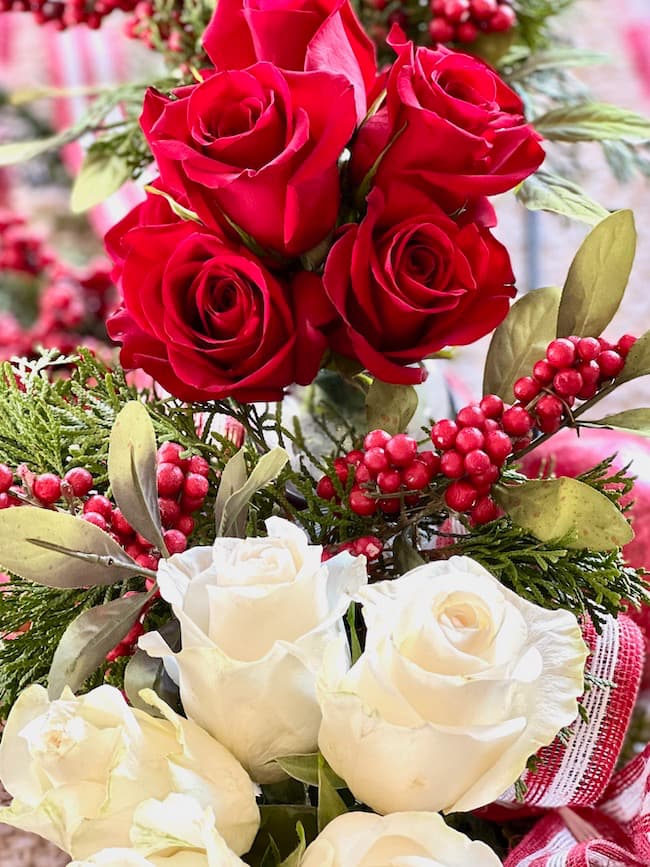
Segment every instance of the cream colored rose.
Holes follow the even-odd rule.
[[[9,714],[0,747],[0,778],[13,798],[11,805],[0,810],[0,821],[42,835],[76,858],[85,858],[107,847],[129,847],[129,832],[136,807],[147,798],[161,799],[174,792],[190,794],[205,808],[213,809],[217,829],[231,848],[239,854],[248,851],[259,826],[259,812],[255,798],[255,787],[241,766],[227,750],[195,724],[175,714],[149,690],[141,695],[167,717],[161,720],[128,706],[118,689],[105,685],[77,698],[67,688],[61,698],[51,703],[44,688],[34,685],[21,694]]]
[[[560,729],[575,720],[587,652],[576,617],[565,611],[548,611],[526,601],[504,587],[479,564],[467,557],[457,557],[420,567],[394,581],[371,585],[362,595],[367,632],[365,651],[350,671],[341,673],[333,660],[319,686],[323,718],[319,739],[320,749],[335,772],[344,778],[356,797],[380,813],[408,810],[468,811],[491,802],[519,777],[530,755],[551,741]]]
[[[203,809],[194,798],[185,795],[171,794],[163,801],[151,800],[145,801],[136,809],[130,835],[133,844],[132,848],[106,848],[82,861],[73,861],[70,867],[146,867],[247,867],[230,849],[216,829],[214,811],[210,808]]]
[[[182,650],[174,655],[159,633],[150,633],[140,638],[140,646],[153,656],[164,658],[170,674],[178,680],[184,708],[189,716],[231,750],[257,782],[274,782],[286,776],[273,759],[282,755],[315,752],[321,716],[316,695],[316,683],[326,650],[344,670],[349,666],[349,654],[342,618],[354,593],[367,581],[364,558],[341,554],[321,565],[321,546],[311,546],[302,530],[284,519],[270,518],[267,522],[268,538],[218,538],[212,547],[196,547],[160,563],[158,579],[162,595],[170,603],[181,625]]]
[[[427,812],[405,812],[382,816],[361,812],[350,812],[334,819],[307,849],[299,867],[500,867],[501,861],[485,843],[471,841],[468,837],[448,827],[439,814]]]

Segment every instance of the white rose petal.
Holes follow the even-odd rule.
[[[439,814],[423,812],[404,812],[381,816],[360,812],[351,812],[335,818],[307,849],[299,867],[500,867],[501,861],[485,843],[474,841],[447,826]]]
[[[529,757],[577,717],[577,698],[583,691],[583,673],[587,652],[576,617],[565,611],[548,611],[526,601],[507,589],[471,558],[457,557],[419,567],[398,579],[369,586],[361,592],[367,629],[365,652],[348,673],[327,665],[318,688],[323,717],[318,746],[333,769],[344,778],[357,798],[382,814],[402,810],[468,811],[491,802],[519,777]]]
[[[179,684],[183,706],[189,717],[225,745],[240,761],[258,783],[274,782],[287,777],[275,760],[278,756],[315,752],[321,716],[315,686],[326,653],[339,670],[349,668],[349,654],[342,617],[352,597],[367,582],[365,559],[344,553],[321,564],[322,547],[309,545],[305,532],[282,518],[270,518],[267,522],[268,537],[247,539],[218,538],[211,548],[195,548],[162,562],[157,575],[162,595],[170,603],[181,625],[182,650],[174,654],[159,633],[148,633],[138,643],[149,655],[162,658],[168,671]]]
[[[85,858],[108,847],[117,848],[129,846],[129,829],[137,806],[146,799],[163,798],[176,791],[193,795],[203,808],[210,808],[216,818],[216,827],[234,851],[248,852],[260,823],[255,786],[235,758],[224,747],[193,723],[177,715],[151,692],[142,694],[167,717],[161,720],[128,706],[118,689],[106,685],[77,698],[67,688],[60,699],[50,703],[45,689],[34,685],[21,694],[9,715],[0,746],[0,778],[14,799],[10,806],[0,809],[0,820],[47,838],[76,858]]]

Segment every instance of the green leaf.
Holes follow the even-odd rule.
[[[131,176],[131,170],[126,160],[108,148],[104,147],[91,146],[86,155],[81,168],[75,179],[71,194],[70,205],[72,213],[81,213],[101,203],[118,190]]]
[[[623,370],[617,379],[618,383],[623,383],[642,376],[650,374],[650,331],[647,331],[634,343],[627,356]]]
[[[347,806],[338,793],[335,786],[333,773],[323,757],[318,755],[318,784],[319,790],[317,816],[319,833],[336,817],[347,812]]]
[[[546,139],[569,142],[601,140],[621,140],[636,143],[644,142],[650,140],[650,120],[634,112],[607,103],[586,102],[553,109],[535,120],[532,124]]]
[[[151,689],[167,704],[179,713],[183,713],[178,686],[174,683],[165,670],[163,661],[158,658],[152,658],[144,650],[137,650],[126,666],[124,674],[124,689],[130,702],[133,706],[145,711],[151,715],[160,716],[159,712],[140,698],[140,691]],[[177,651],[181,648],[179,623],[176,619],[172,619],[159,628],[159,632],[172,650]]]
[[[0,511],[0,563],[5,570],[28,580],[50,587],[69,588],[109,585],[136,575],[154,574],[136,564],[110,536],[98,527],[70,514],[36,507],[26,506]]]
[[[129,401],[117,416],[110,435],[108,459],[108,472],[110,485],[116,502],[124,516],[132,527],[162,552],[168,556],[163,538],[159,512],[156,473],[156,443],[155,434],[149,414],[143,404],[138,401]]]
[[[543,170],[539,170],[522,184],[517,193],[517,198],[531,211],[541,210],[558,214],[594,225],[608,216],[609,212],[597,202],[589,197],[578,185],[567,179]]]
[[[350,642],[351,660],[353,665],[358,660],[362,653],[362,649],[357,630],[356,623],[356,603],[351,601],[347,614],[347,620],[350,631]]]
[[[148,185],[144,188],[146,192],[163,197],[167,202],[172,212],[182,220],[191,221],[201,223],[200,219],[196,213],[186,208],[179,203],[168,193],[151,185]]]
[[[225,502],[217,536],[226,536],[234,532],[237,536],[241,537],[245,534],[246,516],[249,503],[254,494],[263,488],[277,477],[289,459],[288,453],[282,447],[276,447],[259,459],[249,478],[241,488],[230,495]]]
[[[631,541],[634,535],[629,523],[614,503],[603,494],[588,485],[573,478],[563,477],[549,480],[531,480],[514,486],[496,486],[495,498],[508,514],[514,523],[527,530],[544,542],[561,540],[566,548],[590,548],[596,551],[606,551],[621,547]]]
[[[288,857],[282,861],[280,867],[299,867],[303,857],[306,847],[306,840],[305,831],[302,823],[298,822],[296,826],[296,832],[299,839],[298,845]]]
[[[483,386],[484,394],[495,393],[508,401],[512,401],[512,389],[515,381],[523,375],[528,375],[535,362],[544,356],[548,344],[556,335],[557,312],[559,308],[561,290],[556,287],[548,287],[529,292],[518,300],[512,307],[506,319],[494,332],[486,358]]]
[[[247,480],[247,470],[245,458],[245,449],[243,447],[227,462],[221,475],[214,507],[216,532],[220,535],[219,531],[223,522],[225,506],[230,496],[244,486]]]
[[[366,411],[369,430],[382,429],[393,435],[405,431],[417,408],[418,402],[417,391],[411,386],[387,384],[378,379],[374,379],[371,384],[366,397]]]
[[[606,54],[589,50],[566,47],[559,47],[536,53],[532,55],[523,63],[516,68],[514,72],[506,76],[508,83],[519,81],[534,73],[544,70],[559,68],[563,70],[571,67],[575,68],[598,64],[603,64],[609,61],[610,57]],[[509,58],[505,58],[506,63]]]
[[[393,545],[393,554],[400,574],[404,574],[413,569],[423,565],[425,561],[407,538],[402,534],[396,536]]]
[[[294,779],[310,786],[319,786],[319,762],[322,760],[327,768],[328,779],[335,789],[343,789],[347,787],[346,782],[331,770],[320,753],[284,756],[275,759],[285,772]]]
[[[317,834],[316,807],[301,804],[297,805],[264,805],[260,806],[261,825],[251,850],[244,858],[246,863],[252,865],[261,865],[265,854],[272,840],[282,857],[286,858],[295,850],[297,839],[296,833],[298,824],[302,825],[307,841],[313,840]]]
[[[598,425],[604,427],[633,432],[643,436],[650,437],[650,407],[628,410],[596,420],[589,419],[589,425]]]
[[[51,700],[58,699],[66,684],[74,693],[102,663],[108,652],[114,648],[129,631],[138,617],[150,594],[138,593],[131,596],[124,596],[100,606],[94,607],[84,612],[71,622],[65,631],[54,653],[48,678],[48,693]]]
[[[557,335],[563,337],[575,334],[582,336],[599,336],[611,321],[619,306],[626,288],[634,259],[637,236],[632,211],[622,210],[612,214],[602,221],[587,235],[572,262],[563,290],[558,313]]]
[[[72,139],[64,133],[59,134],[36,140],[5,143],[0,145],[0,167],[27,161],[35,157],[54,149],[60,148]]]

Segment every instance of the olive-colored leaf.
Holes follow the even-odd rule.
[[[139,695],[142,690],[151,689],[168,705],[178,712],[182,712],[179,688],[168,675],[161,659],[155,659],[149,656],[145,651],[137,650],[127,664],[124,674],[124,689],[129,700],[132,705],[154,716],[162,716],[159,712],[146,703]]]
[[[108,585],[132,576],[150,574],[129,557],[116,541],[98,527],[70,514],[36,507],[26,506],[0,511],[0,564],[5,570],[28,580],[50,587],[67,588]]]
[[[618,383],[623,383],[642,376],[650,374],[650,331],[647,331],[634,343],[627,356],[623,370],[617,379]]]
[[[144,405],[138,401],[129,401],[117,416],[110,435],[108,462],[108,475],[114,498],[124,516],[133,528],[162,552],[166,553],[162,532],[158,502],[156,471],[156,439],[151,419]]]
[[[597,420],[589,420],[589,425],[597,425],[609,428],[637,433],[642,436],[650,437],[650,408],[647,407],[623,411],[617,414],[613,414]]]
[[[333,772],[329,767],[320,753],[316,753],[285,756],[275,759],[285,772],[294,779],[310,786],[318,786],[319,782],[319,760],[322,760],[328,768],[328,777],[332,785],[337,789],[342,789],[347,787],[345,781]]]
[[[274,804],[270,805],[264,804],[260,806],[261,823],[260,828],[250,852],[245,856],[247,865],[261,865],[265,854],[271,844],[274,849],[278,849],[282,857],[288,857],[295,850],[296,844],[300,838],[296,833],[298,824],[303,828],[308,842],[314,839],[317,834],[316,807],[300,804]]]
[[[378,379],[374,379],[370,386],[366,398],[366,409],[368,430],[383,429],[393,435],[405,431],[417,408],[418,402],[417,391],[411,386],[387,384]]]
[[[517,198],[530,210],[538,210],[547,211],[595,225],[608,216],[609,212],[597,202],[589,197],[581,187],[569,180],[546,171],[540,170],[531,176],[522,184],[517,192]]]
[[[182,220],[200,223],[202,222],[196,213],[186,208],[179,203],[168,193],[151,185],[146,185],[144,190],[150,194],[160,196],[166,200],[172,212]]]
[[[513,522],[527,530],[544,542],[563,540],[566,547],[579,549],[588,548],[599,551],[610,550],[621,547],[631,541],[634,535],[631,526],[615,504],[604,495],[590,486],[573,478],[563,477],[549,480],[532,480],[513,486],[497,486],[494,497],[509,515]]]
[[[75,692],[102,663],[107,653],[115,647],[131,629],[149,596],[145,592],[129,596],[124,596],[112,601],[85,611],[72,621],[65,631],[54,653],[48,677],[48,691],[50,699],[58,699],[66,685]]]
[[[71,139],[64,134],[59,134],[36,140],[4,143],[0,145],[0,167],[22,162],[27,161],[50,150],[57,149],[67,143]]]
[[[362,653],[362,649],[356,625],[356,603],[351,601],[346,617],[350,633],[350,643],[351,661],[353,665],[358,660]]]
[[[300,867],[301,862],[306,848],[306,838],[304,828],[302,823],[298,822],[296,826],[296,831],[299,841],[296,847],[287,858],[282,861],[280,867]]]
[[[512,401],[512,389],[515,381],[522,376],[529,374],[535,362],[544,355],[548,344],[556,335],[557,314],[560,300],[561,290],[556,287],[547,287],[529,292],[517,301],[512,307],[507,317],[495,331],[492,338],[486,359],[483,386],[484,394],[495,393],[508,401]]]
[[[245,449],[242,448],[227,462],[221,475],[214,507],[215,523],[217,535],[220,535],[219,531],[222,525],[226,503],[231,495],[242,488],[246,482],[247,478],[247,470],[245,458]]]
[[[424,564],[424,560],[408,539],[402,533],[395,538],[393,545],[393,554],[400,574],[403,574]]]
[[[635,256],[637,236],[632,211],[622,210],[612,214],[598,224],[586,237],[571,264],[563,290],[558,313],[557,336],[564,337],[575,334],[583,336],[599,336],[611,321],[619,306],[626,288]]]
[[[288,453],[282,447],[276,447],[261,457],[248,479],[243,486],[228,497],[224,506],[218,534],[220,536],[227,536],[233,533],[241,538],[245,534],[246,518],[248,505],[253,495],[263,488],[277,477],[289,459]]]
[[[75,178],[70,200],[70,208],[73,213],[81,213],[101,203],[118,190],[131,176],[131,170],[125,158],[120,156],[108,148],[104,147],[91,146],[86,155],[80,170]]]
[[[638,143],[650,140],[650,120],[634,112],[606,103],[585,102],[553,109],[533,121],[533,125],[546,139],[569,142],[603,140],[619,140]]]
[[[347,806],[338,793],[334,781],[334,774],[322,755],[318,754],[318,788],[319,786],[317,816],[319,833],[336,817],[347,812]]]

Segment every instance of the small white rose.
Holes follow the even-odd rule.
[[[361,812],[349,812],[333,820],[307,849],[299,867],[500,867],[501,862],[495,853],[484,843],[471,840],[463,834],[447,826],[439,814],[427,812],[405,812],[382,816]]]
[[[577,698],[583,691],[583,674],[587,651],[577,619],[569,612],[545,610],[518,597],[469,557],[453,557],[447,561],[424,565],[396,580],[372,585],[362,595],[367,632],[365,651],[349,672],[326,671],[319,688],[323,719],[318,746],[334,771],[344,778],[355,796],[381,814],[402,810],[468,811],[491,802],[518,778],[531,754],[552,741],[559,730],[573,721],[577,714]]]
[[[105,685],[77,698],[67,688],[60,699],[51,703],[44,688],[34,685],[23,692],[9,714],[0,746],[0,778],[14,799],[10,806],[0,809],[0,821],[39,834],[76,858],[85,858],[105,848],[129,846],[129,829],[137,806],[146,799],[163,798],[174,792],[190,793],[203,807],[213,809],[217,828],[232,849],[241,854],[249,850],[260,823],[255,787],[239,763],[226,749],[195,724],[175,714],[151,690],[141,693],[148,703],[158,708],[166,719],[158,719],[128,706],[118,689]]]
[[[145,801],[136,809],[130,835],[133,848],[109,848],[101,850],[83,861],[73,861],[70,867],[146,867],[245,867],[245,863],[231,851],[215,827],[215,817],[211,808],[203,809],[194,798],[185,795],[171,794],[163,801],[151,800]]]
[[[316,695],[317,678],[326,652],[345,670],[349,665],[349,654],[342,618],[353,596],[367,580],[364,558],[353,558],[347,552],[321,564],[322,547],[309,545],[305,532],[282,518],[270,518],[267,522],[268,537],[246,539],[218,538],[212,547],[196,547],[160,563],[158,578],[162,596],[170,603],[181,625],[182,651],[174,654],[158,632],[142,636],[138,644],[152,656],[162,657],[171,675],[178,680],[184,708],[189,716],[231,750],[258,783],[282,780],[286,775],[272,759],[284,755],[315,752],[321,716]]]

